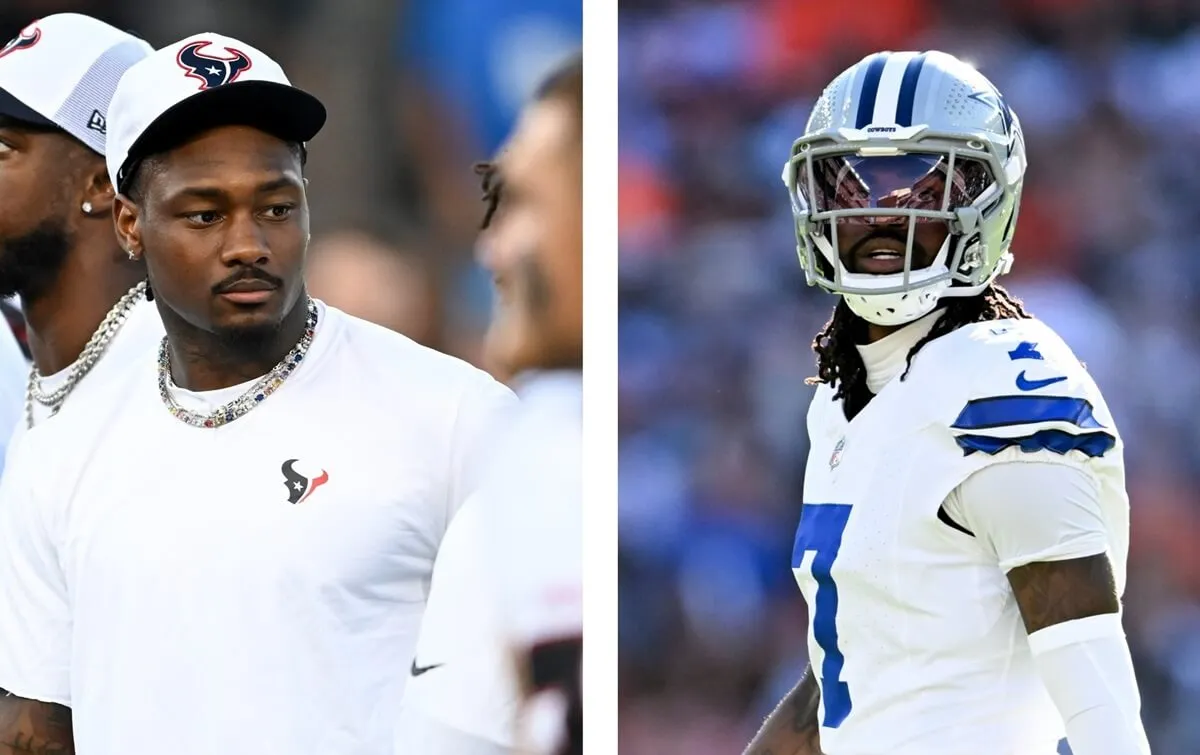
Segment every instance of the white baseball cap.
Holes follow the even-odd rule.
[[[264,53],[236,39],[213,33],[197,34],[156,51],[128,69],[118,85],[107,112],[109,135],[106,162],[111,181],[122,192],[141,159],[179,146],[192,137],[217,126],[239,124],[252,126],[286,141],[307,142],[320,131],[326,119],[326,109],[316,97],[291,85],[282,68]]]
[[[62,13],[45,17],[26,26],[17,37],[0,49],[0,114],[25,123],[62,129],[102,156],[106,149],[106,112],[121,75],[132,65],[146,57],[154,50],[146,42],[94,18],[76,13]]]

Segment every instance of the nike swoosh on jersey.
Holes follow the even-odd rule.
[[[414,657],[410,670],[412,676],[416,677],[424,674],[443,665],[444,664],[435,664],[427,666],[419,666],[415,658]]]
[[[1051,378],[1036,380],[1027,380],[1024,370],[1016,377],[1016,386],[1023,391],[1030,391],[1039,389],[1066,380],[1067,376],[1060,376]]]

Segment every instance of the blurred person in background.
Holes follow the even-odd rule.
[[[0,155],[3,159],[3,202],[0,212],[0,296],[19,294],[27,322],[26,339],[34,362],[24,391],[23,414],[8,443],[10,452],[27,429],[53,415],[70,402],[84,402],[138,351],[151,349],[163,333],[158,313],[145,301],[145,267],[121,250],[112,226],[114,191],[105,168],[106,110],[123,71],[152,52],[147,43],[90,16],[68,13],[52,15],[29,24],[0,51]]]
[[[257,750],[372,755],[388,751],[436,554],[450,519],[474,490],[490,452],[487,430],[512,403],[512,394],[480,370],[311,299],[305,288],[304,267],[310,228],[304,168],[306,145],[326,121],[320,100],[291,85],[279,64],[244,41],[202,33],[160,49],[127,69],[108,108],[107,170],[117,191],[115,223],[122,246],[145,264],[166,333],[159,346],[133,358],[105,395],[29,432],[0,488],[0,683],[13,694],[0,700],[0,740],[19,750],[125,754],[161,751],[208,753]]]
[[[472,245],[476,228],[474,186],[459,168],[462,155],[492,155],[509,135],[514,120],[541,82],[578,48],[582,27],[582,3],[576,0],[441,0],[434,2],[404,2],[402,6],[396,55],[407,74],[400,77],[399,120],[403,142],[409,147],[422,189],[419,198],[444,237],[458,239],[455,247],[466,250]]]
[[[1200,81],[1185,75],[1196,66],[1200,13],[1194,3],[1123,4],[1034,0],[996,4],[874,0],[848,7],[768,0],[741,2],[675,1],[620,3],[620,507],[620,752],[638,755],[723,755],[739,751],[807,667],[806,606],[788,569],[809,451],[804,415],[812,399],[812,335],[828,320],[828,296],[805,285],[795,257],[794,223],[779,180],[779,166],[825,84],[846,67],[876,49],[943,49],[978,65],[1021,116],[1030,158],[1007,289],[1072,347],[1103,392],[1124,439],[1131,531],[1124,622],[1142,696],[1142,716],[1154,755],[1200,753],[1200,682],[1200,559],[1188,544],[1200,536],[1200,437],[1188,411],[1200,395],[1200,263],[1192,251],[1200,241],[1193,215],[1200,192],[1200,171],[1185,156],[1199,135]]]
[[[436,346],[438,342],[437,302],[431,277],[418,258],[391,247],[363,232],[347,231],[319,237],[310,245],[306,276],[313,296],[352,315],[391,329],[427,346]]]
[[[473,360],[483,359],[477,338],[488,326],[492,292],[490,278],[474,264],[471,255],[478,229],[477,186],[473,176],[461,170],[462,160],[493,154],[511,133],[516,117],[545,78],[580,47],[583,20],[581,0],[405,0],[399,4],[388,61],[397,71],[392,88],[385,97],[395,104],[393,129],[388,144],[402,169],[389,178],[385,186],[399,196],[393,206],[405,207],[437,253],[430,258],[432,273],[456,305],[448,311],[443,335],[447,346]],[[374,108],[370,117],[379,120]]]
[[[809,608],[811,670],[771,716],[746,752],[757,755],[773,752],[1052,753],[1065,733],[1076,755],[1150,755],[1140,716],[1141,701],[1120,617],[1129,537],[1122,442],[1099,390],[1066,344],[994,282],[1012,266],[1012,243],[1026,170],[1025,144],[1019,120],[989,80],[951,55],[913,52],[872,54],[840,75],[823,92],[784,170],[795,216],[799,257],[809,282],[840,297],[830,322],[815,338],[819,385],[807,417],[810,448],[792,566]]]
[[[553,755],[582,754],[582,478],[581,417],[582,319],[582,187],[583,61],[575,60],[551,75],[522,114],[515,131],[494,162],[481,167],[488,206],[480,245],[482,262],[494,275],[498,299],[486,350],[497,371],[511,377],[523,401],[513,424],[496,440],[500,450],[478,494],[464,506],[449,528],[435,567],[430,596],[398,730],[397,752],[437,752],[490,755],[520,750]]]

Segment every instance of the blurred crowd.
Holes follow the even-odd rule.
[[[1200,556],[1200,425],[1193,416],[1200,399],[1200,202],[1200,162],[1194,158],[1200,123],[1200,2],[1193,0],[879,0],[638,0],[620,6],[620,635],[621,753],[632,755],[724,755],[739,752],[773,704],[795,683],[806,663],[806,613],[789,568],[807,450],[804,423],[815,365],[810,341],[834,306],[834,298],[806,287],[796,261],[790,209],[779,173],[820,89],[839,72],[874,50],[941,49],[972,61],[999,87],[1024,124],[1030,164],[1015,245],[1016,267],[1002,283],[1068,340],[1104,390],[1124,437],[1133,526],[1125,620],[1143,695],[1143,714],[1156,755],[1192,755],[1200,748]]]
[[[0,0],[0,37],[7,41],[34,18],[65,11],[86,13],[138,34],[157,47],[198,32],[213,31],[246,40],[279,61],[294,84],[320,97],[330,113],[326,127],[309,146],[308,176],[313,234],[308,282],[314,295],[346,311],[390,327],[426,344],[480,364],[480,340],[490,314],[490,281],[473,262],[473,247],[484,208],[473,163],[490,158],[506,138],[518,111],[544,76],[581,46],[582,16],[580,0],[153,0]]]

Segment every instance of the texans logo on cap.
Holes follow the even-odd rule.
[[[41,30],[36,27],[36,21],[35,24],[31,24],[21,31],[19,35],[0,49],[0,57],[3,57],[13,52],[29,48],[36,44],[41,38]]]
[[[242,72],[251,68],[252,63],[249,57],[241,51],[233,48],[222,48],[228,53],[233,54],[234,58],[219,58],[201,54],[200,50],[210,45],[209,41],[199,41],[189,44],[181,49],[177,56],[177,64],[186,71],[185,75],[201,81],[200,91],[210,89],[235,81]]]

